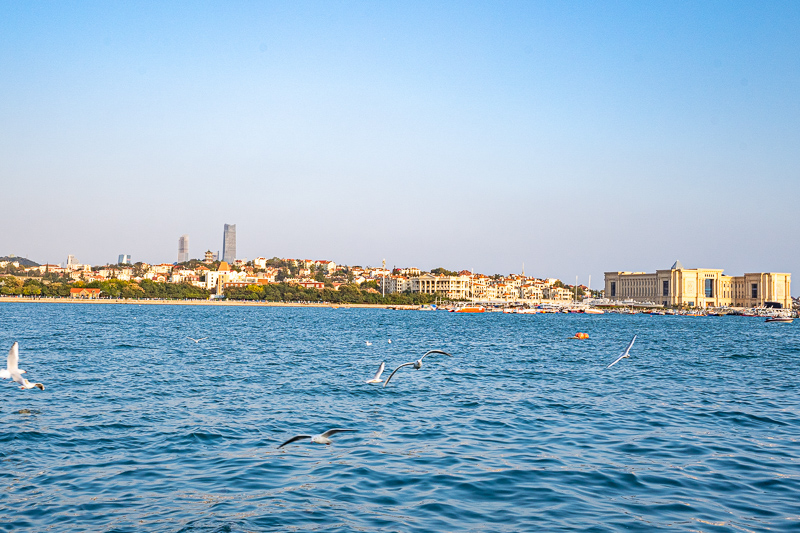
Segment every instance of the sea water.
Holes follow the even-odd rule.
[[[22,391],[10,381],[0,381],[0,531],[229,532],[270,531],[715,531],[800,531],[800,416],[798,324],[767,324],[757,318],[721,317],[461,314],[364,309],[15,303],[0,305],[0,351],[20,342],[20,367],[47,388]],[[401,368],[387,387],[365,384],[384,360],[389,371],[437,348],[453,354],[427,356],[421,369]],[[296,434],[315,435],[333,427],[355,430],[334,435],[330,447],[301,440],[278,450],[278,445]],[[637,334],[630,358],[605,369]],[[569,340],[578,331],[589,333],[589,340]]]

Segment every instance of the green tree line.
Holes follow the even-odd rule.
[[[101,290],[101,297],[137,299],[143,298],[178,299],[208,299],[210,294],[208,290],[196,287],[188,283],[176,284],[154,282],[150,280],[143,280],[139,283],[114,279],[103,281],[65,283],[59,282],[45,283],[41,280],[31,279],[22,280],[13,276],[0,277],[0,294],[10,296],[70,297],[70,288],[96,288]]]
[[[355,284],[340,285],[338,290],[327,288],[323,289],[307,288],[292,284],[278,283],[265,285],[250,285],[246,287],[231,287],[225,290],[227,299],[234,300],[240,300],[286,302],[296,301],[342,303],[354,303],[396,305],[417,305],[434,303],[439,295],[435,295],[416,293],[397,293],[389,294],[384,297],[379,293],[359,289]]]

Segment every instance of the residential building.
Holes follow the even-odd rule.
[[[409,279],[409,291],[414,292],[428,294],[432,294],[439,293],[453,299],[468,299],[470,296],[470,278],[467,276],[438,276],[426,273],[419,276],[413,277]]]
[[[736,307],[752,307],[771,306],[787,308],[791,307],[791,275],[787,273],[747,273],[742,276],[729,276],[723,274],[723,269],[685,269],[680,261],[676,261],[670,269],[658,270],[654,273],[638,272],[605,272],[605,297],[613,301],[630,300],[637,302],[661,304],[666,306],[713,307],[731,306]]]
[[[99,298],[101,291],[100,289],[92,288],[70,288],[70,297],[76,299],[94,299]]]

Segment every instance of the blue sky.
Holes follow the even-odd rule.
[[[797,201],[800,191],[800,3],[794,2],[227,2],[0,2],[0,172],[3,189],[0,254],[15,253],[42,262],[64,262],[68,253],[93,264],[114,261],[121,252],[147,262],[176,261],[178,237],[189,234],[191,256],[221,249],[223,223],[237,224],[239,257],[273,256],[329,259],[346,264],[437,267],[495,273],[519,272],[587,283],[600,287],[603,271],[667,269],[678,258],[688,267],[724,268],[729,275],[755,271],[800,272]]]

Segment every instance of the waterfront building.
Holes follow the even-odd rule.
[[[187,262],[189,259],[189,236],[185,234],[179,238],[178,249],[178,257],[177,262],[180,263]]]
[[[453,299],[468,299],[470,296],[470,276],[438,276],[426,273],[419,276],[415,277],[409,279],[409,291],[416,293],[432,294],[439,293]]]
[[[70,297],[74,299],[94,299],[99,298],[102,289],[90,288],[70,288]]]
[[[236,225],[226,224],[224,226],[224,232],[222,254],[222,260],[231,264],[236,260]]]
[[[791,293],[790,289],[791,277],[790,273],[747,273],[741,276],[729,276],[723,274],[723,269],[685,269],[680,261],[676,261],[670,269],[658,270],[654,273],[638,272],[605,272],[605,297],[613,301],[627,300],[636,302],[660,304],[665,306],[712,307],[732,306],[737,307],[757,307],[770,306],[791,308]]]

